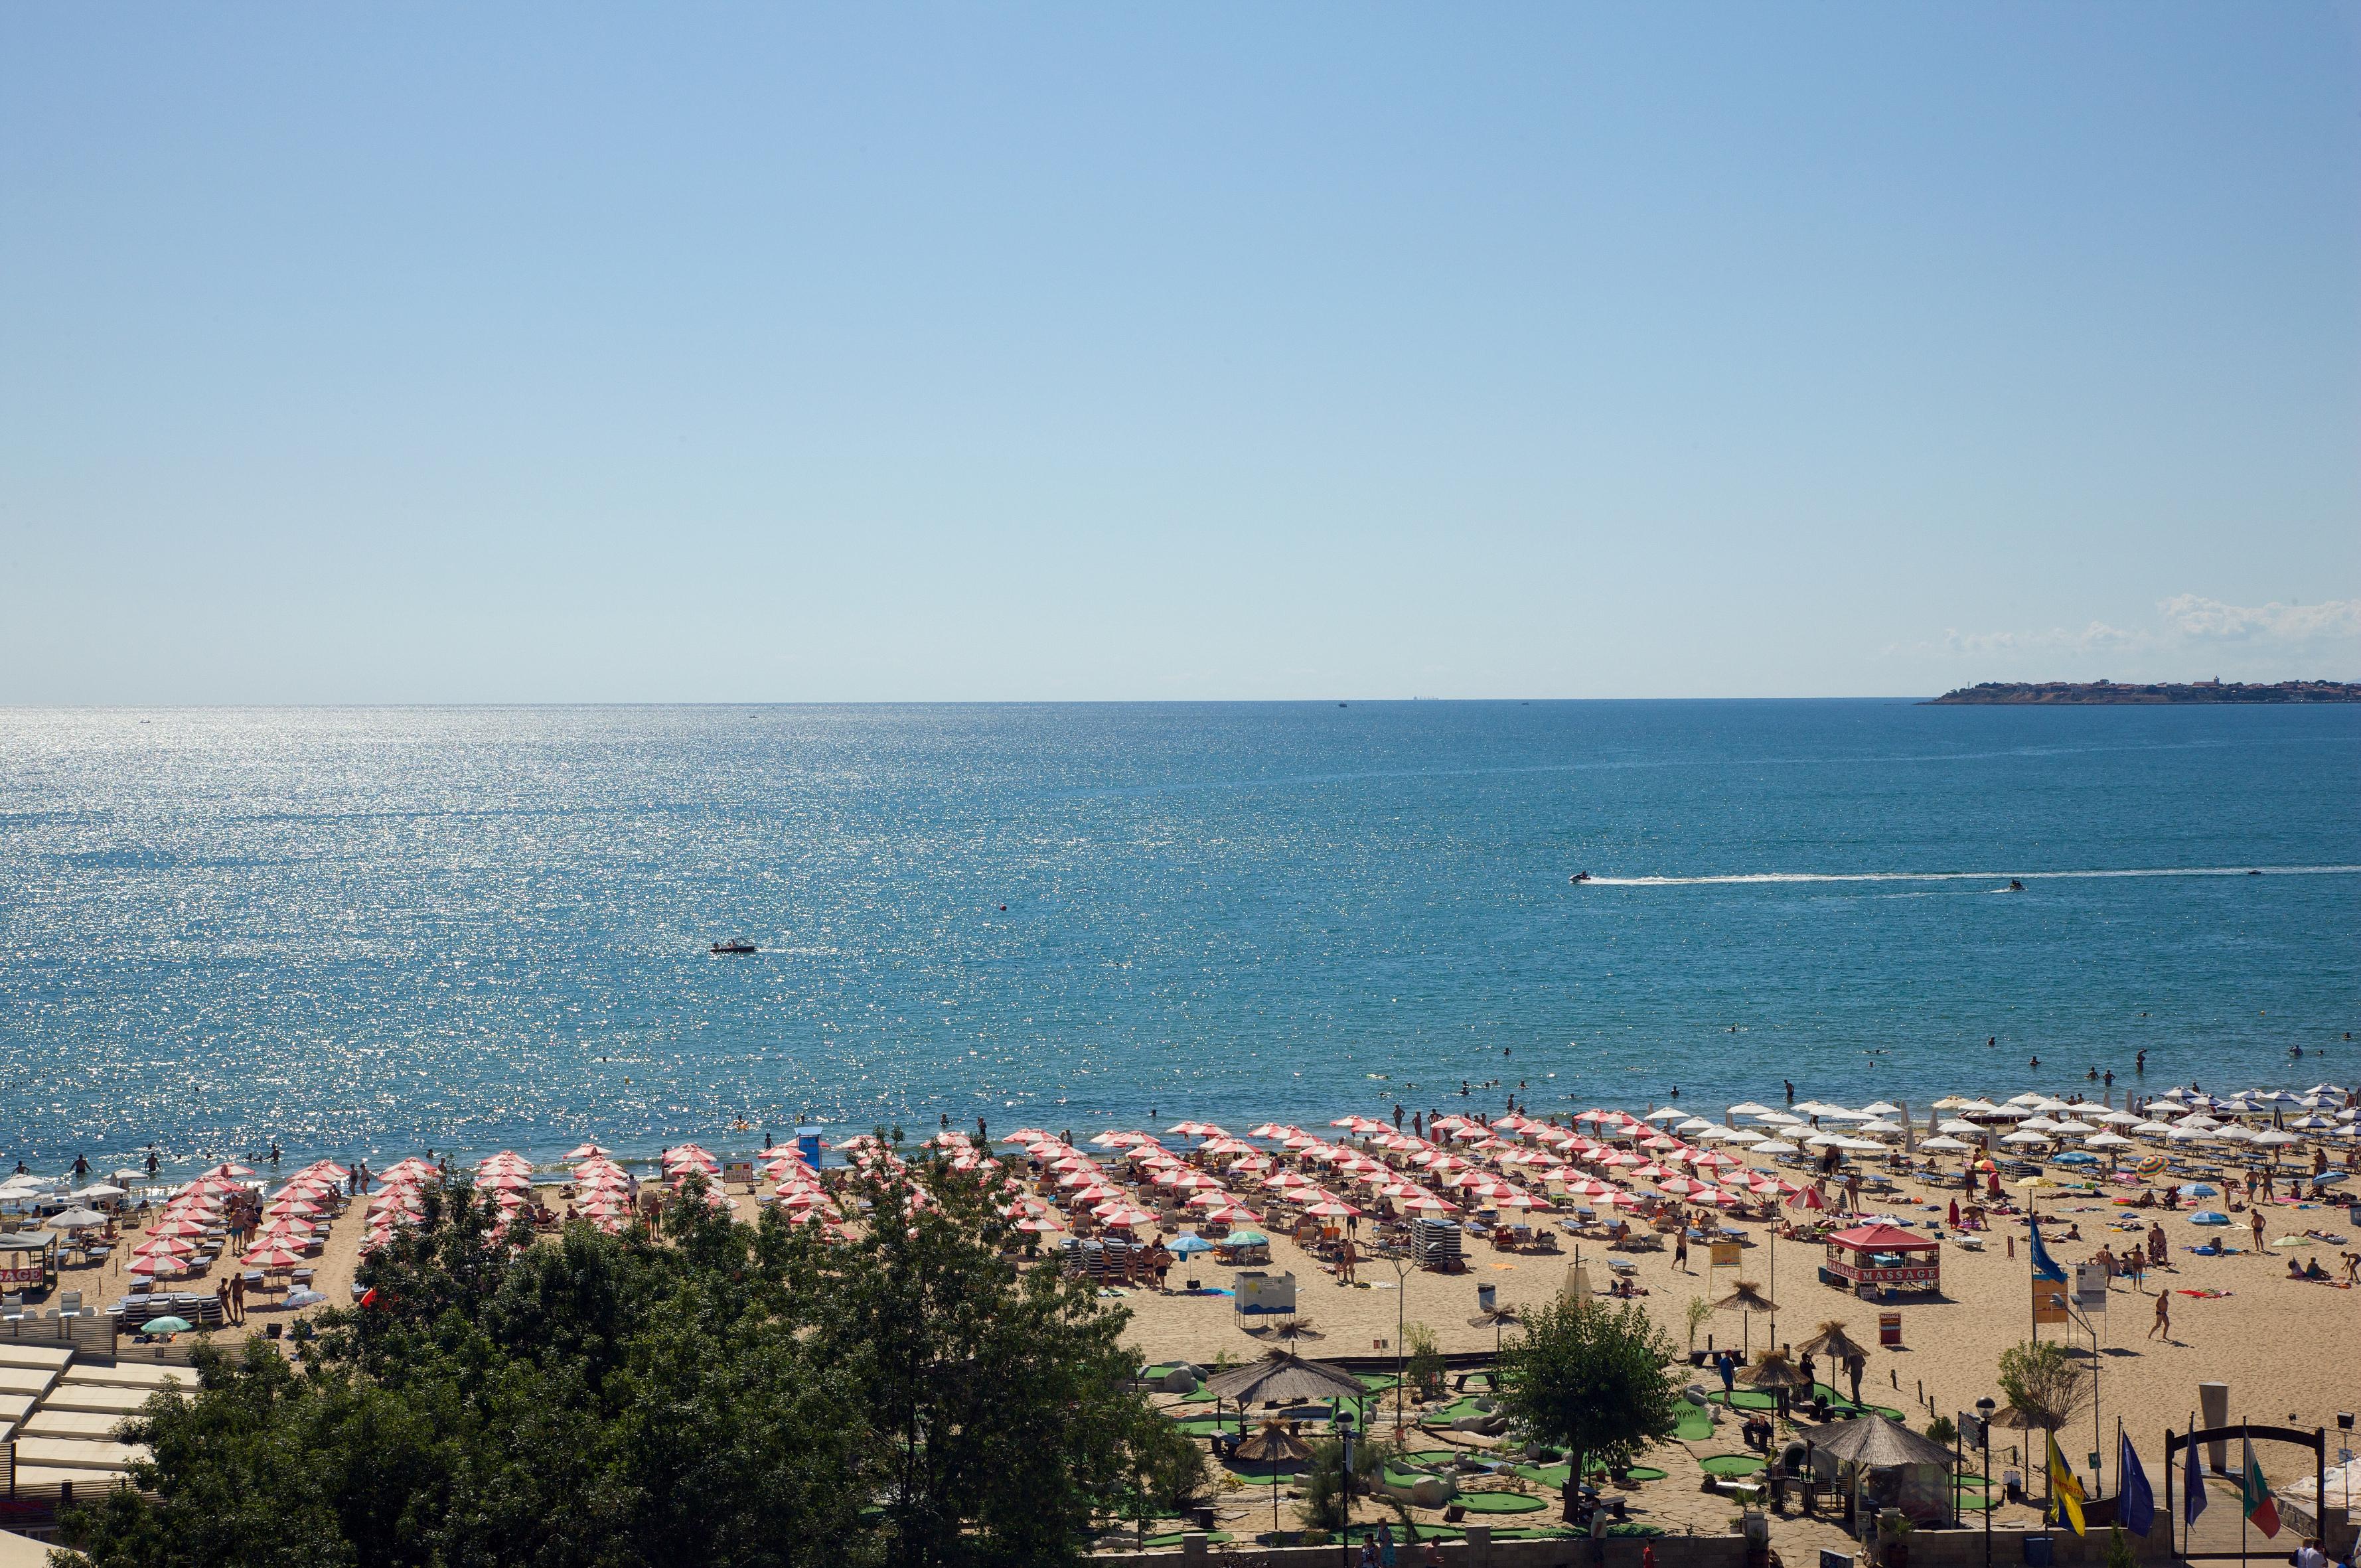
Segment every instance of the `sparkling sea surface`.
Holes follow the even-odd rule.
[[[1498,1111],[1519,1082],[1534,1111],[1652,1104],[1672,1089],[1706,1112],[1741,1098],[1926,1099],[1950,1091],[2085,1090],[2093,1067],[2208,1090],[2360,1078],[2361,707],[1972,707],[1836,700],[988,707],[0,710],[0,1158],[47,1171],[82,1153],[105,1169],[153,1143],[170,1164],[257,1154],[276,1138],[290,1157],[516,1148],[547,1158],[588,1135],[634,1154],[692,1138],[720,1153],[813,1119],[835,1129],[1132,1125],[1196,1115],[1230,1124],[1444,1106]],[[752,958],[708,957],[708,941],[757,941]]]

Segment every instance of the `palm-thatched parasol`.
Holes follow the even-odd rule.
[[[1279,1530],[1279,1475],[1282,1464],[1308,1460],[1312,1452],[1296,1435],[1290,1423],[1274,1420],[1266,1421],[1262,1429],[1256,1436],[1242,1442],[1235,1451],[1237,1457],[1258,1463],[1268,1462],[1271,1466],[1274,1534]]]
[[[1841,1320],[1826,1320],[1819,1324],[1818,1332],[1798,1347],[1797,1354],[1828,1358],[1839,1363],[1867,1356],[1866,1350],[1850,1338],[1846,1326]]]
[[[1467,1321],[1470,1327],[1492,1326],[1496,1331],[1496,1356],[1499,1350],[1502,1327],[1506,1323],[1521,1321],[1520,1310],[1512,1304],[1501,1303],[1479,1310],[1477,1314]]]
[[[1275,1326],[1256,1325],[1246,1332],[1257,1336],[1268,1335],[1280,1340],[1292,1340],[1301,1338],[1314,1339],[1325,1337],[1323,1332],[1316,1328],[1312,1320],[1308,1317],[1290,1316],[1285,1321]]]
[[[1284,1351],[1273,1350],[1258,1360],[1207,1378],[1204,1387],[1218,1398],[1245,1406],[1261,1403],[1292,1403],[1318,1399],[1361,1398],[1367,1391],[1358,1379],[1338,1368],[1303,1359]]]
[[[1882,1416],[1871,1414],[1817,1430],[1805,1439],[1811,1449],[1845,1464],[1878,1468],[1906,1464],[1939,1464],[1949,1468],[1953,1458],[1949,1450]]]
[[[1743,1332],[1751,1337],[1751,1316],[1753,1311],[1762,1311],[1775,1316],[1776,1304],[1752,1281],[1741,1280],[1728,1294],[1713,1304],[1717,1310],[1739,1310],[1745,1314]],[[1742,1339],[1741,1350],[1748,1349],[1748,1343]]]
[[[1783,1350],[1766,1350],[1755,1363],[1737,1374],[1738,1380],[1756,1388],[1773,1391],[1806,1387],[1806,1381],[1795,1363]]]

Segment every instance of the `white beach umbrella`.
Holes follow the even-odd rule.
[[[2268,1129],[2252,1135],[2252,1140],[2256,1145],[2277,1146],[2296,1144],[2301,1141],[2296,1135],[2277,1129]]]
[[[2132,1146],[2134,1141],[2116,1133],[2102,1131],[2094,1133],[2084,1140],[2086,1146],[2094,1147],[2107,1147]]]
[[[1922,1150],[1945,1153],[1957,1152],[1972,1152],[1977,1146],[1951,1137],[1938,1135],[1923,1140],[1919,1146]]]
[[[2050,1139],[2043,1133],[2032,1131],[2021,1130],[2003,1135],[1999,1141],[2004,1145],[2016,1146],[2026,1146],[2048,1143]]]
[[[1942,1122],[1937,1130],[1942,1134],[1955,1135],[1978,1135],[1984,1130],[1974,1123],[1955,1118]]]
[[[2246,1143],[2254,1141],[2258,1135],[2252,1129],[2234,1124],[2222,1126],[2214,1135],[2223,1141]]]
[[[1753,1146],[1751,1153],[1765,1156],[1779,1156],[1798,1153],[1797,1146],[1788,1142],[1773,1139]]]
[[[1773,1110],[1756,1113],[1755,1119],[1763,1124],[1780,1126],[1792,1126],[1803,1124],[1805,1118],[1786,1112]]]
[[[1873,1153],[1890,1153],[1886,1146],[1872,1140],[1858,1138],[1847,1138],[1839,1140],[1837,1146],[1849,1152]]]
[[[1879,1120],[1866,1124],[1856,1130],[1864,1134],[1899,1135],[1906,1130],[1903,1124],[1892,1121]]]
[[[2102,1122],[2120,1126],[2130,1126],[2137,1124],[2143,1119],[2136,1113],[2122,1110],[2109,1111],[2096,1119]]]
[[[2054,1124],[2052,1130],[2059,1133],[2080,1135],[2095,1132],[2099,1129],[2092,1124],[2074,1118],[2070,1118]]]
[[[1730,1107],[1728,1113],[1734,1115],[1761,1115],[1770,1113],[1773,1108],[1752,1102],[1746,1102]]]
[[[2148,1136],[2163,1136],[2171,1135],[2177,1129],[2170,1124],[2159,1121],[2141,1121],[2133,1126],[2132,1131]]]
[[[2172,1127],[2166,1135],[2170,1142],[2191,1142],[2210,1140],[2217,1135],[2213,1129],[2207,1127],[2195,1127],[2185,1125]]]
[[[2010,1098],[2004,1104],[2032,1108],[2038,1107],[2047,1098],[2038,1092],[2026,1092]]]
[[[1903,1114],[1902,1108],[1890,1102],[1880,1101],[1862,1107],[1863,1113],[1871,1116],[1881,1117],[1890,1117]]]
[[[1756,1144],[1765,1140],[1767,1135],[1756,1130],[1718,1126],[1698,1135],[1701,1141],[1730,1143]]]
[[[95,1183],[90,1186],[75,1190],[73,1197],[83,1200],[118,1197],[126,1195],[126,1189],[108,1183]]]
[[[1693,1117],[1677,1124],[1674,1131],[1693,1135],[1714,1129],[1719,1124],[1703,1119]]]

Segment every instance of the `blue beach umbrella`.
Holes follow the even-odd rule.
[[[2192,1199],[2212,1197],[2218,1195],[2218,1189],[2210,1184],[2200,1182],[2193,1182],[2181,1185],[2177,1190],[2180,1196]]]
[[[1180,1234],[1168,1245],[1169,1250],[1175,1255],[1183,1256],[1214,1250],[1213,1244],[1194,1233]]]
[[[2202,1211],[2191,1215],[2191,1223],[2208,1226],[2226,1226],[2231,1223],[2227,1215],[2216,1211]]]

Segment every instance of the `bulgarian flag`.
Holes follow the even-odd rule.
[[[2279,1519],[2274,1499],[2253,1453],[2250,1440],[2244,1441],[2244,1471],[2241,1480],[2243,1508],[2246,1518],[2268,1538],[2276,1535],[2279,1527]]]

